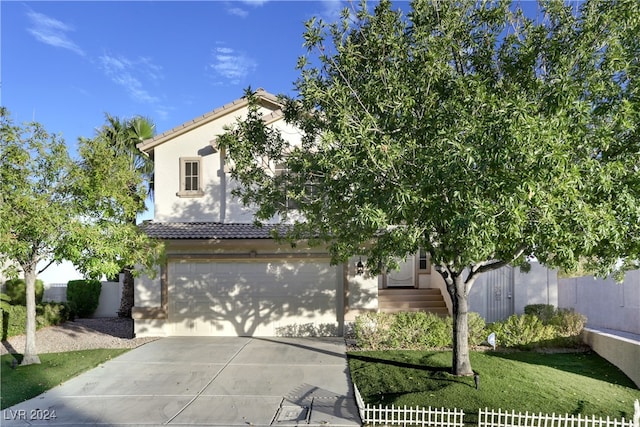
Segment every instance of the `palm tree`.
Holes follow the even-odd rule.
[[[155,126],[150,119],[138,116],[128,119],[122,119],[106,114],[106,124],[99,130],[96,138],[100,138],[109,144],[115,156],[129,159],[125,163],[135,175],[139,176],[147,185],[146,189],[139,186],[137,182],[131,182],[127,187],[127,195],[136,203],[137,209],[131,212],[126,220],[135,224],[137,215],[145,211],[145,199],[153,195],[153,161],[137,149],[137,144],[154,136]],[[132,273],[133,266],[123,266],[124,280],[120,308],[118,313],[119,317],[130,317],[134,301],[134,281]]]

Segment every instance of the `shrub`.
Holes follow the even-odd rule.
[[[64,302],[50,302],[37,306],[37,328],[53,325],[57,325],[71,319],[70,318],[70,308],[68,304]]]
[[[376,349],[386,348],[387,344],[386,342],[392,319],[390,313],[383,313],[367,312],[357,317],[355,323],[355,333],[357,345],[363,348]]]
[[[68,282],[67,289],[67,301],[68,301],[72,311],[72,315],[76,315],[79,317],[88,317],[92,315],[98,307],[101,290],[101,283],[97,280],[73,280]]]
[[[527,349],[541,345],[546,341],[553,339],[555,336],[555,329],[550,325],[545,325],[537,316],[528,314],[522,315],[512,315],[507,320],[489,325],[488,329],[496,334],[498,344],[505,347],[511,347]]]
[[[12,305],[6,304],[3,296],[0,306],[2,309],[2,341],[13,336],[22,335],[26,333],[26,320],[27,314],[26,307],[22,305]],[[66,303],[51,302],[42,304],[36,306],[36,330],[48,326],[60,324],[68,320],[69,308]]]
[[[3,309],[3,327],[2,334],[3,340],[13,336],[25,334],[26,328],[26,321],[27,311],[25,305],[10,305],[7,309]]]
[[[435,314],[424,312],[401,312],[391,315],[392,321],[387,340],[387,346],[391,348],[404,349],[431,348],[451,346],[452,326],[451,318],[442,318]]]
[[[371,312],[358,316],[355,322],[355,330],[356,342],[359,347],[373,350],[380,349],[425,349],[450,347],[452,343],[453,327],[451,316],[442,317],[432,313],[422,312],[376,313]],[[469,341],[471,345],[479,345],[484,339],[485,333],[484,329],[485,323],[478,313],[469,313]]]
[[[9,312],[12,308],[11,303],[10,305],[11,299],[7,294],[0,293],[0,314],[1,328],[0,339],[5,340],[7,339],[8,329],[9,316]]]
[[[470,346],[478,346],[482,344],[486,339],[486,335],[488,335],[485,330],[486,326],[485,320],[479,314],[471,311],[468,315],[468,330],[469,336],[468,340]]]
[[[545,304],[532,304],[524,307],[524,313],[537,316],[544,324],[548,324],[555,315],[556,313],[555,307],[553,305]]]
[[[530,314],[534,314],[539,317],[543,324],[552,326],[554,329],[554,336],[549,345],[557,346],[572,347],[581,344],[581,340],[580,336],[587,321],[585,316],[570,309],[556,309],[551,305],[538,304],[536,305],[530,305],[525,307],[525,313]]]
[[[585,325],[586,325],[587,317],[570,309],[558,309],[554,315],[550,320],[549,324],[555,327],[559,336],[563,336],[563,337],[580,335]]]
[[[17,279],[10,279],[5,282],[6,289],[6,293],[11,299],[11,304],[16,305],[26,305],[26,284],[24,280],[19,278]],[[44,285],[42,280],[37,279],[35,284],[36,296],[36,304],[41,304],[44,293]]]

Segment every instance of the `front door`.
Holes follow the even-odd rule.
[[[389,271],[387,274],[387,287],[415,287],[415,262],[414,255],[408,255],[405,261],[400,261],[398,270]]]

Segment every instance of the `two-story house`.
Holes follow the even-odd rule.
[[[134,309],[135,333],[139,336],[198,335],[268,336],[289,335],[343,335],[345,323],[353,320],[357,314],[366,311],[430,310],[440,314],[450,314],[450,302],[439,274],[432,274],[427,254],[423,252],[409,255],[398,270],[382,276],[371,276],[362,267],[366,260],[357,257],[342,265],[330,265],[329,255],[322,248],[279,244],[271,236],[270,231],[278,222],[260,227],[253,226],[253,212],[230,194],[234,187],[224,150],[217,146],[216,138],[225,132],[224,128],[247,114],[247,99],[241,98],[142,143],[137,147],[153,159],[155,171],[154,218],[142,225],[147,234],[165,241],[167,258],[155,278],[141,277],[136,280]],[[265,122],[280,130],[282,135],[295,143],[301,136],[298,130],[285,123],[277,97],[260,89],[257,94]],[[491,301],[499,297],[508,302],[510,290],[498,291],[496,286],[513,286],[497,276],[500,280],[491,286]]]

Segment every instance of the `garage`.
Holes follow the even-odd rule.
[[[167,331],[171,335],[200,336],[277,336],[342,335],[342,276],[339,272],[339,267],[331,266],[326,258],[289,258],[285,259],[244,259],[236,260],[214,259],[170,259],[167,265],[168,301]]]

